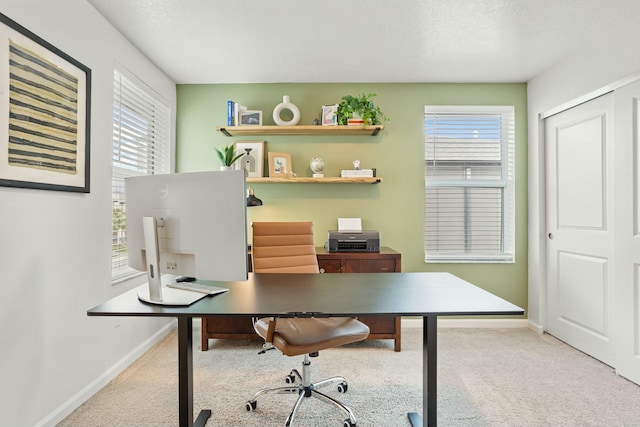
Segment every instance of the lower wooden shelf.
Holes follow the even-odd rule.
[[[302,177],[264,177],[260,178],[246,178],[247,183],[261,184],[278,183],[289,183],[312,184],[376,184],[382,182],[384,178],[378,177],[326,177],[322,178]]]
[[[321,273],[333,274],[366,272],[387,273],[401,272],[401,254],[388,247],[382,247],[380,252],[328,252],[323,248],[315,248]],[[202,341],[201,345],[202,351],[208,351],[209,339],[261,339],[254,331],[251,316],[210,316],[202,318]],[[370,329],[369,339],[394,339],[394,351],[401,352],[401,316],[361,316],[357,318],[368,325]],[[251,266],[251,254],[249,253],[249,266]]]

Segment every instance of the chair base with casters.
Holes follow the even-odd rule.
[[[296,369],[292,370],[285,380],[290,386],[279,387],[275,388],[264,388],[257,391],[252,398],[246,404],[247,411],[254,411],[257,407],[257,401],[258,397],[264,394],[283,394],[298,393],[298,397],[291,411],[286,418],[284,426],[288,427],[292,426],[295,417],[304,400],[311,397],[332,405],[341,410],[348,418],[344,420],[343,427],[356,427],[356,419],[354,414],[351,409],[339,401],[317,390],[318,389],[337,383],[337,390],[342,393],[346,393],[348,389],[348,385],[345,378],[341,377],[333,377],[314,383],[310,383],[310,367],[311,363],[308,357],[314,357],[318,353],[305,355],[302,365],[302,374]],[[301,382],[299,385],[293,385],[297,380]]]
[[[297,369],[292,370],[285,380],[290,386],[271,388],[265,388],[258,390],[246,404],[247,411],[256,410],[258,397],[265,394],[283,394],[298,393],[298,398],[285,421],[285,427],[291,427],[298,411],[305,399],[312,397],[334,406],[343,412],[348,418],[344,420],[343,427],[356,427],[356,417],[351,409],[337,400],[319,391],[319,389],[336,383],[338,392],[345,393],[348,389],[347,381],[342,376],[334,377],[313,383],[311,382],[310,357],[317,356],[319,350],[359,341],[366,338],[370,332],[368,326],[353,318],[289,318],[269,319],[265,318],[257,321],[254,325],[258,334],[266,338],[268,343],[271,331],[271,344],[285,354],[289,356],[304,355],[301,374]],[[296,379],[302,383],[294,386]]]

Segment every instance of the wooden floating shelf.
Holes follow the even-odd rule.
[[[307,177],[295,177],[291,178],[279,177],[265,177],[261,178],[247,178],[246,182],[250,184],[287,183],[302,183],[307,184],[311,183],[316,184],[377,184],[384,180],[380,177],[356,177],[352,178],[332,177],[317,178]]]
[[[349,135],[354,136],[358,135],[375,136],[384,129],[384,125],[366,126],[319,126],[220,126],[215,129],[227,136],[248,136],[271,135]]]

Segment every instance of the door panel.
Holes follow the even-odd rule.
[[[608,337],[608,317],[606,300],[608,294],[607,267],[607,261],[601,258],[559,251],[558,256],[558,275],[559,321],[570,323],[573,327],[580,328],[586,332],[597,335],[604,339]],[[580,303],[576,303],[576,297],[580,297]]]
[[[640,123],[640,83],[636,82],[616,90],[615,99],[616,120],[615,124],[616,140],[616,241],[616,320],[615,337],[616,369],[618,374],[640,384],[640,216],[639,212],[640,192],[640,148],[638,138]]]
[[[548,229],[547,252],[547,331],[571,345],[609,364],[614,362],[611,338],[613,309],[613,251],[612,214],[613,188],[612,121],[613,95],[609,94],[545,119],[547,178],[547,225]]]
[[[606,140],[598,137],[603,131],[605,115],[595,115],[557,128],[556,134],[557,168],[557,203],[558,226],[562,228],[580,228],[603,229],[605,225],[603,216],[605,208],[604,203],[606,199],[606,181],[603,176],[603,160]]]

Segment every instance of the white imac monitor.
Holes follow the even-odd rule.
[[[234,281],[247,280],[247,240],[245,171],[239,170],[150,175],[125,178],[126,219],[129,267],[147,272],[149,288],[138,295],[141,300],[162,305],[187,305],[196,300],[202,298],[204,294],[166,287],[166,283],[161,283],[162,274],[205,280]],[[168,281],[174,281],[175,277],[168,277]]]

